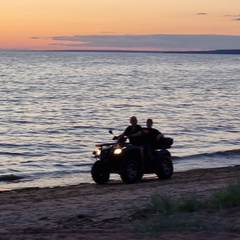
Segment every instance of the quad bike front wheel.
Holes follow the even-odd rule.
[[[128,184],[135,183],[137,181],[141,180],[141,179],[143,175],[141,168],[141,164],[138,163],[138,161],[130,159],[126,159],[124,162],[120,172],[120,176],[123,182],[127,183]]]
[[[156,170],[156,175],[157,175],[159,179],[167,179],[171,178],[171,177],[173,173],[173,164],[171,159],[170,156],[165,155],[163,156],[159,159],[158,160]]]
[[[110,174],[106,166],[100,161],[96,161],[93,165],[91,171],[92,179],[98,184],[106,184],[108,182],[110,175]]]

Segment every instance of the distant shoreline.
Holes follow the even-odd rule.
[[[195,51],[147,51],[129,50],[43,50],[43,52],[105,52],[110,53],[108,52],[127,53],[159,53],[178,54],[240,54],[240,49],[219,49],[217,50],[213,50]]]
[[[169,54],[220,54],[229,54],[236,55],[240,54],[240,49],[219,49],[213,50],[191,51],[158,51],[130,50],[26,50],[28,49],[22,50],[12,50],[0,49],[0,53],[1,51],[4,52],[88,52],[111,53],[144,53]]]

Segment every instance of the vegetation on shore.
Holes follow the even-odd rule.
[[[224,189],[213,194],[206,199],[202,199],[195,193],[190,193],[180,199],[174,199],[166,195],[161,195],[157,194],[151,197],[150,203],[144,209],[138,209],[134,215],[132,215],[132,219],[138,221],[138,230],[150,234],[161,234],[161,232],[172,230],[173,231],[182,231],[186,230],[197,231],[213,231],[240,232],[240,226],[233,221],[228,221],[229,217],[234,217],[234,214],[238,215],[240,212],[240,181],[229,185]]]

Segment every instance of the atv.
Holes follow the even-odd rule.
[[[144,174],[149,174],[155,173],[159,179],[168,179],[172,177],[173,171],[173,165],[170,152],[166,149],[170,148],[173,143],[173,139],[164,137],[153,150],[151,155],[149,155],[149,151],[144,151],[144,160],[142,164],[142,159],[140,149],[138,146],[132,144],[127,141],[127,137],[120,136],[118,137],[114,136],[112,140],[116,140],[115,142],[99,144],[96,145],[96,149],[93,154],[96,160],[92,166],[91,171],[91,175],[93,180],[98,184],[105,184],[109,181],[110,173],[115,173],[119,174],[123,182],[129,184],[134,183],[141,180]],[[109,134],[114,134],[110,129]]]

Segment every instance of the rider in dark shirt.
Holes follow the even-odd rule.
[[[140,154],[141,158],[141,163],[143,168],[144,162],[144,153],[143,151],[144,149],[142,145],[142,128],[141,126],[137,124],[137,118],[134,116],[133,115],[130,119],[130,121],[131,125],[126,128],[125,131],[120,135],[125,136],[127,136],[129,139],[130,143],[139,147]]]
[[[156,146],[157,142],[159,142],[160,139],[164,137],[164,136],[161,132],[154,128],[152,128],[153,123],[152,119],[147,119],[146,125],[148,126],[146,128],[142,128],[142,136],[144,147],[147,150],[148,154],[148,155],[152,155],[153,152]]]
[[[137,118],[134,116],[133,115],[130,119],[130,121],[131,125],[127,127],[123,133],[123,135],[128,137],[130,142],[131,143],[135,145],[140,145],[141,143],[141,138],[140,138],[142,134],[142,128],[141,126],[137,124]]]

